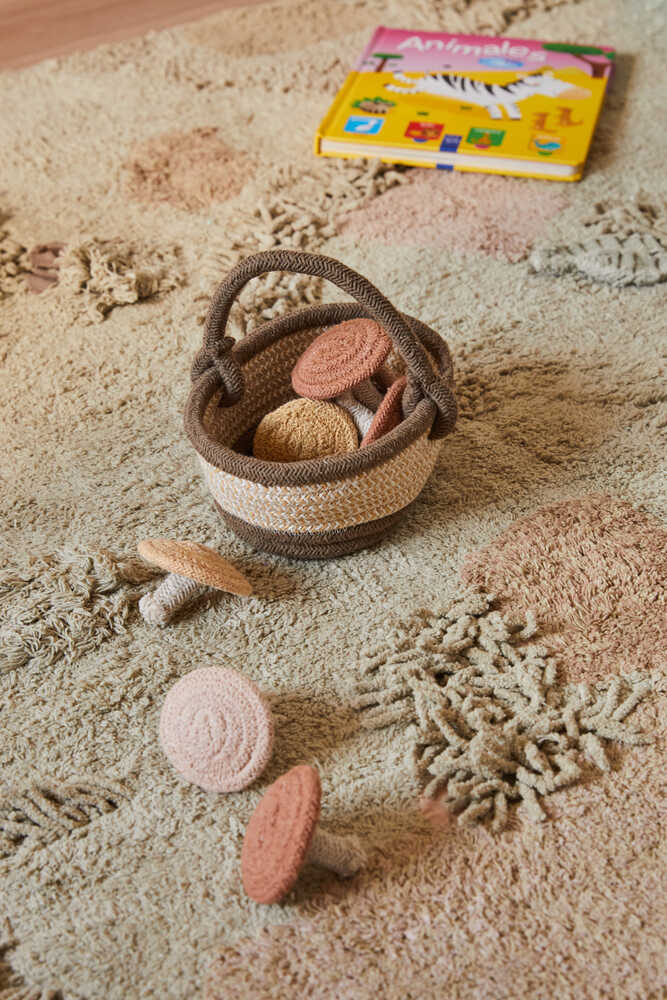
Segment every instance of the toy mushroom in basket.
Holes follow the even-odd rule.
[[[259,424],[254,436],[253,453],[256,458],[281,462],[300,461],[353,451],[369,445],[398,425],[402,419],[402,395],[408,380],[403,376],[393,381],[383,366],[392,349],[392,342],[377,321],[362,318],[349,320],[331,327],[318,336],[301,355],[292,371],[292,386],[299,398],[289,401],[266,415]],[[377,384],[376,379],[383,384],[384,393]]]
[[[139,602],[140,611],[147,624],[166,625],[180,607],[209,588],[213,588],[237,595],[248,596],[252,594],[252,587],[242,573],[209,547],[190,541],[182,541],[162,538],[139,541],[138,551],[146,561],[167,571],[168,575],[159,587],[151,594],[144,595]]]
[[[304,864],[310,863],[329,868],[342,877],[352,876],[367,864],[367,855],[356,836],[341,837],[317,828],[320,812],[321,787],[317,769],[307,765],[300,765],[293,768],[271,785],[262,798],[248,824],[241,855],[242,881],[247,894],[258,903],[277,903],[291,890]]]

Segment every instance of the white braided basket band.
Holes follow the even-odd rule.
[[[403,509],[417,497],[432,472],[440,450],[440,441],[433,441],[425,433],[396,456],[364,473],[338,481],[289,487],[264,485],[248,481],[221,471],[200,458],[205,480],[214,498],[223,509],[246,522],[268,530],[288,532],[296,534],[340,529],[377,520]]]

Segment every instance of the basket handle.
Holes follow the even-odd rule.
[[[206,318],[202,349],[198,352],[192,367],[192,378],[196,379],[211,367],[216,367],[224,389],[222,405],[232,405],[243,397],[244,386],[243,373],[231,352],[234,342],[225,332],[231,307],[236,297],[249,280],[273,270],[304,274],[326,279],[354,297],[387,332],[416,384],[425,396],[434,403],[438,411],[439,437],[449,432],[456,422],[457,406],[448,378],[440,376],[434,372],[424,348],[403,317],[371,282],[350,268],[330,257],[292,250],[270,250],[247,257],[237,264],[220,284],[211,301]]]

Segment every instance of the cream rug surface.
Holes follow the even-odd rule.
[[[0,75],[0,326],[3,494],[0,678],[2,797],[0,803],[0,996],[14,998],[283,997],[370,998],[657,998],[665,987],[664,845],[660,817],[664,763],[659,743],[665,574],[661,466],[664,449],[664,325],[667,230],[664,109],[665,7],[653,0],[491,0],[298,1],[227,11],[201,22]],[[200,317],[217,282],[238,256],[271,246],[299,247],[336,256],[374,281],[397,306],[443,333],[454,355],[460,416],[431,480],[402,525],[375,550],[327,563],[300,563],[256,554],[226,531],[211,506],[181,424],[191,361],[201,339]],[[442,811],[417,808],[423,785],[413,771],[414,728],[404,722],[367,728],[354,706],[367,651],[391,640],[390,620],[444,607],[471,582],[497,595],[502,613],[515,620],[533,611],[558,684],[600,684],[607,719],[620,718],[650,741],[621,743],[597,720],[604,758],[580,762],[580,777],[540,799],[545,817],[509,800],[506,824],[462,823]],[[501,34],[616,45],[619,63],[582,183],[569,185],[316,160],[311,151],[312,133],[349,67],[376,25]],[[168,689],[190,669],[218,664],[240,669],[267,693],[276,715],[276,749],[267,773],[245,792],[217,797],[179,780],[157,745],[158,716]],[[284,906],[255,906],[243,893],[238,864],[245,825],[266,784],[297,763],[314,764],[323,778],[323,824],[362,836],[372,856],[368,870],[349,882],[307,870]],[[156,578],[135,555],[138,539],[157,535],[192,538],[216,547],[251,579],[253,598],[204,597],[163,631],[144,624],[136,604]],[[272,315],[338,294],[307,279],[284,278],[249,286],[234,314],[236,336]],[[44,293],[25,290],[35,244],[63,243]],[[650,678],[629,710],[623,688]],[[536,757],[534,783],[549,782]]]

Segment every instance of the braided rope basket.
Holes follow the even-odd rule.
[[[216,291],[208,310],[202,346],[192,365],[192,386],[185,408],[185,430],[197,451],[207,486],[229,528],[257,549],[296,558],[331,558],[364,548],[379,540],[420,493],[435,465],[442,438],[453,429],[456,419],[456,404],[452,389],[452,364],[447,345],[436,332],[412,317],[399,313],[367,279],[332,258],[297,251],[277,250],[251,255],[232,269]],[[312,460],[284,463],[259,460],[248,454],[253,433],[262,416],[294,397],[290,372],[303,351],[325,328],[358,317],[373,318],[386,331],[403,363],[409,380],[403,397],[403,421],[373,444],[352,452]],[[273,270],[310,275],[327,279],[354,297],[355,301],[306,307],[267,322],[235,344],[225,333],[230,310],[241,289],[252,279]]]

